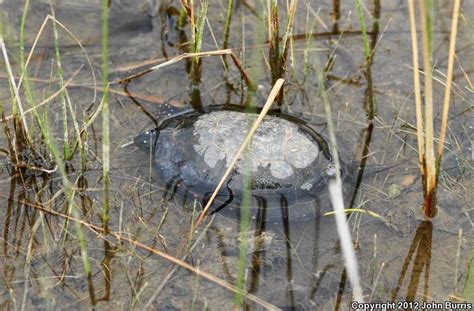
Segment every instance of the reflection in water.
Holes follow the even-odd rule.
[[[88,189],[88,182],[84,176],[77,178],[77,201],[70,203],[61,187],[61,183],[51,174],[44,171],[37,172],[37,167],[28,167],[14,166],[11,171],[12,175],[9,179],[9,194],[7,200],[6,209],[2,210],[3,230],[3,257],[8,258],[0,269],[3,273],[2,278],[5,285],[13,290],[17,279],[21,276],[24,281],[24,290],[25,295],[34,289],[41,292],[46,285],[48,291],[63,283],[67,287],[67,280],[75,254],[81,254],[87,246],[83,245],[71,249],[66,247],[76,233],[69,220],[71,204],[82,211],[82,216],[90,214],[93,200],[87,193]],[[95,280],[92,272],[84,267],[78,269],[79,273],[85,272],[82,288],[87,291],[90,305],[95,306],[99,300],[110,300],[110,268],[103,272],[107,278],[105,285],[105,297],[98,300],[94,284]],[[39,298],[39,305],[45,304],[52,305],[46,296]],[[70,176],[75,176],[75,168],[69,164],[67,168]],[[16,261],[24,262],[24,270],[18,269]],[[22,300],[22,307],[32,302]],[[65,217],[64,221],[58,219],[58,215]],[[47,210],[51,210],[54,216],[48,215]],[[52,275],[44,280],[43,275]],[[0,305],[1,310],[9,305]],[[57,284],[52,287],[49,280]],[[103,262],[110,263],[110,259]]]
[[[341,306],[342,298],[347,281],[347,275],[345,267],[342,271],[341,275],[338,289],[336,299],[334,310],[339,310]]]
[[[289,287],[287,292],[289,297],[288,298],[289,304],[293,310],[295,305],[295,301],[294,296],[292,285],[293,276],[292,267],[292,258],[291,256],[292,252],[290,230],[288,212],[288,203],[285,197],[281,195],[281,200],[280,204],[282,213],[282,217],[284,234],[286,254],[287,261],[286,262],[287,266],[286,267],[286,277],[287,283]]]
[[[423,301],[427,301],[428,296],[429,278],[431,257],[432,237],[433,227],[432,222],[425,221],[421,223],[417,230],[404,261],[398,282],[396,287],[392,293],[392,300],[394,301],[401,300],[398,296],[400,289],[402,285],[410,264],[413,260],[413,265],[411,277],[408,286],[405,301],[415,301],[418,287],[418,284],[423,272],[425,272],[424,284],[424,288],[422,297]],[[416,258],[413,259],[414,254]]]
[[[102,297],[97,300],[98,301],[109,301],[110,299],[110,293],[112,277],[111,268],[110,264],[114,256],[114,253],[115,249],[111,246],[109,241],[105,240],[104,241],[104,257],[100,265],[104,276],[104,293]]]
[[[340,0],[333,0],[333,13],[332,11],[333,27],[332,31],[334,34],[338,34],[339,32],[339,24],[340,14]]]
[[[379,30],[378,21],[380,17],[381,6],[380,5],[380,0],[374,0],[374,8],[373,12],[374,16],[374,22],[372,26],[370,49],[370,54],[366,60],[365,75],[367,82],[367,87],[365,92],[364,109],[366,111],[368,124],[363,142],[363,149],[361,154],[359,168],[355,182],[353,195],[350,201],[349,207],[353,207],[362,181],[370,149],[369,148],[371,142],[374,126],[373,121],[376,111],[373,83],[372,78],[372,70],[373,60],[375,56],[375,49]]]
[[[309,297],[312,301],[315,299],[317,291],[323,278],[324,278],[325,274],[329,268],[327,266],[321,273],[318,271],[319,263],[319,259],[321,254],[319,252],[319,246],[320,238],[319,240],[320,233],[321,215],[321,211],[317,208],[320,204],[317,198],[315,204],[316,216],[313,221],[314,232],[312,242],[312,263],[311,261],[312,267],[312,285],[310,286]]]
[[[251,267],[252,268],[249,287],[248,291],[251,293],[255,293],[258,289],[260,273],[262,265],[264,264],[266,252],[264,248],[262,247],[265,240],[263,237],[265,233],[266,215],[266,199],[259,197],[257,199],[262,208],[258,211],[256,219],[256,228],[254,236],[254,241],[255,245],[254,250],[256,250],[252,252]]]

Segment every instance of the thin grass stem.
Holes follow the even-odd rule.
[[[248,239],[244,236],[249,232],[250,226],[250,216],[251,194],[251,190],[249,190],[250,183],[249,164],[249,159],[246,160],[244,169],[245,171],[243,184],[245,190],[243,194],[240,210],[240,226],[239,231],[241,239],[239,245],[239,259],[237,263],[237,274],[236,285],[235,285],[238,290],[234,297],[234,307],[237,306],[241,307],[243,304],[243,296],[246,291],[245,289],[246,279],[246,268],[248,249]]]
[[[291,38],[293,27],[294,18],[296,11],[297,0],[291,0],[291,1],[288,8],[288,17],[286,25],[285,32],[282,39],[282,49],[280,59],[281,57],[281,61],[286,61],[287,56],[289,48],[289,41]]]
[[[102,111],[102,150],[103,172],[103,191],[102,196],[103,200],[102,205],[103,210],[102,219],[105,232],[108,233],[109,192],[110,178],[109,174],[110,168],[110,154],[109,131],[109,116],[108,93],[109,84],[108,83],[108,63],[109,59],[108,46],[108,10],[109,0],[102,0],[102,85],[106,86],[103,92],[102,104],[103,102]]]
[[[63,89],[60,93],[61,106],[62,110],[63,126],[63,148],[64,156],[66,159],[70,157],[69,151],[68,126],[68,116],[67,111],[65,93]],[[56,23],[53,23],[54,44],[54,48],[57,70],[57,75],[59,83],[60,88],[62,89],[64,84],[63,71],[62,72],[61,57],[59,47],[59,38]],[[55,19],[55,10],[51,1],[50,5],[52,16]]]
[[[341,167],[335,134],[335,130],[329,98],[326,90],[323,70],[319,63],[318,57],[315,57],[317,68],[316,72],[317,76],[317,80],[320,88],[320,94],[323,100],[324,108],[326,116],[329,136],[331,144],[331,153],[333,157],[335,166],[335,178],[329,181],[328,189],[331,201],[335,214],[337,229],[343,253],[344,261],[349,281],[352,287],[353,295],[355,301],[360,302],[364,301],[362,289],[360,283],[360,277],[358,269],[358,264],[356,259],[351,236],[344,210],[344,202],[342,190]]]
[[[91,72],[94,88],[94,94],[92,102],[95,102],[97,97],[96,80],[95,72],[90,58],[84,47],[78,38],[65,26],[60,22],[50,15],[48,15],[43,22],[36,36],[25,64],[25,69],[27,68],[32,58],[34,52],[38,43],[40,37],[43,31],[47,24],[50,20],[54,23],[58,24],[62,29],[68,33],[78,45],[84,54]],[[18,88],[20,88],[25,77],[26,72],[22,71],[18,84]]]
[[[224,37],[223,42],[222,49],[227,49],[228,45],[228,41],[229,37],[232,14],[233,0],[228,0],[228,5],[226,19],[224,27]]]
[[[413,73],[413,80],[414,86],[415,100],[417,129],[419,163],[422,176],[425,176],[424,159],[424,143],[423,122],[422,107],[421,92],[419,71],[418,48],[418,42],[416,26],[414,0],[409,0],[408,3],[409,12],[410,28],[412,51]]]
[[[23,123],[23,127],[26,133],[28,133],[28,125],[26,120],[24,117],[25,112],[24,112],[22,103],[21,98],[19,94],[19,90],[15,82],[15,80],[9,60],[8,54],[6,50],[5,44],[2,36],[0,36],[0,48],[1,48],[5,64],[7,70],[8,78],[9,81],[14,95],[14,99],[12,102],[18,106],[18,109],[20,113],[20,117]],[[15,114],[12,114],[13,119],[15,116]]]
[[[26,0],[23,9],[20,28],[20,61],[22,74],[28,75],[27,74],[24,55],[25,48],[24,47],[24,40],[26,23],[28,10],[29,10],[29,0]],[[25,83],[25,92],[27,100],[27,103],[35,105],[32,97],[29,85]],[[24,128],[27,138],[31,141],[31,137],[25,120],[24,124]],[[20,86],[20,82],[18,85],[17,91],[18,93]],[[17,101],[18,99],[20,97],[17,97]]]
[[[437,154],[437,170],[439,173],[439,168],[444,148],[444,143],[446,132],[448,115],[450,102],[451,88],[453,76],[453,71],[455,52],[455,48],[456,42],[458,21],[460,5],[460,0],[455,0],[453,8],[451,30],[449,47],[448,56],[448,63],[445,92],[444,97],[443,109],[441,126],[440,137],[438,145]]]
[[[76,70],[72,75],[64,84],[60,89],[45,99],[34,107],[32,107],[24,111],[22,111],[20,116],[21,120],[25,120],[25,115],[42,106],[48,103],[55,98],[70,85],[75,77],[80,71],[82,68],[82,66]],[[8,116],[4,119],[8,120],[12,119],[16,116],[13,114]],[[2,41],[1,43],[0,41],[0,45],[4,42]]]
[[[360,2],[360,0],[355,0],[355,4],[359,22],[363,40],[364,54],[367,61],[369,60],[370,56],[370,52],[365,23],[363,14]]]

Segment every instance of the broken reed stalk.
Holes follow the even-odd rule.
[[[431,36],[429,32],[432,27],[428,25],[432,23],[431,12],[427,12],[427,3],[425,2],[431,0],[420,0],[420,14],[422,38],[423,56],[423,66],[425,73],[424,87],[425,99],[425,107],[424,116],[426,136],[424,153],[425,178],[424,209],[425,216],[432,217],[432,213],[435,205],[436,177],[436,171],[434,151],[433,106],[433,88],[432,84],[433,80],[432,73],[432,53]]]
[[[421,173],[422,179],[424,180],[425,173],[424,170],[424,160],[423,151],[424,145],[423,122],[421,92],[419,71],[418,48],[417,44],[418,40],[417,36],[415,15],[414,4],[413,0],[409,0],[409,9],[410,27],[412,50],[413,71],[413,75],[415,98],[416,113],[418,146],[419,162]]]
[[[260,124],[270,108],[284,83],[284,79],[278,79],[272,89],[266,102],[257,118],[249,131],[247,135],[226,171],[219,182],[206,205],[202,211],[199,217],[194,226],[197,227],[200,223],[206,214],[225,181],[233,170],[237,161],[240,157],[242,153],[247,146],[251,140],[256,130]]]
[[[451,89],[452,82],[453,76],[453,69],[455,53],[455,49],[457,33],[458,20],[460,7],[460,0],[455,0],[453,7],[452,19],[450,39],[448,55],[448,59],[447,78],[444,96],[443,110],[441,126],[440,138],[438,146],[437,155],[437,172],[439,175],[439,169],[443,152],[444,143],[447,125],[448,114],[450,101]]]
[[[411,31],[413,65],[414,71],[413,75],[415,96],[417,126],[418,146],[419,157],[423,188],[424,200],[423,209],[425,217],[429,218],[434,217],[435,213],[436,195],[435,195],[443,150],[446,131],[452,80],[456,38],[457,34],[457,27],[460,5],[460,0],[455,0],[453,10],[448,59],[447,78],[446,86],[444,95],[443,112],[440,133],[440,140],[438,145],[436,158],[434,153],[433,104],[432,81],[432,49],[431,45],[432,31],[432,19],[431,12],[427,12],[427,9],[432,9],[431,0],[420,0],[420,17],[422,37],[423,57],[425,76],[425,110],[424,117],[422,111],[421,92],[418,69],[419,68],[416,30],[414,0],[409,0],[410,27]],[[424,118],[424,129],[423,126],[423,116]]]

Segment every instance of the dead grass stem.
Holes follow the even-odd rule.
[[[455,46],[460,5],[460,0],[454,1],[448,57],[448,65],[444,98],[442,120],[436,158],[434,150],[434,126],[433,103],[433,85],[432,56],[432,12],[427,10],[432,10],[431,0],[420,0],[420,20],[422,36],[422,48],[424,75],[425,75],[424,84],[424,115],[422,111],[421,90],[419,73],[418,54],[414,0],[409,0],[410,27],[411,31],[413,70],[417,126],[418,148],[420,167],[423,184],[424,202],[424,215],[429,218],[434,215],[435,201],[435,192],[437,186],[446,133],[452,82],[455,53]]]
[[[443,110],[441,126],[440,139],[438,146],[437,155],[438,167],[442,157],[446,132],[447,124],[451,93],[451,88],[453,76],[453,70],[455,54],[455,49],[457,33],[457,28],[459,15],[460,5],[460,0],[455,0],[454,2],[450,38],[448,56],[448,64],[443,106]]]
[[[418,148],[419,162],[422,176],[425,175],[424,171],[423,158],[424,138],[422,108],[421,92],[419,72],[418,47],[418,41],[416,27],[415,15],[414,0],[409,0],[409,13],[410,27],[412,50],[413,76],[415,96],[416,117],[417,125]]]

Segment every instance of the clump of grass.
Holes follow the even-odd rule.
[[[7,139],[10,144],[9,153],[11,161],[16,170],[24,165],[22,161],[26,154],[43,161],[50,159],[55,165],[55,169],[49,169],[45,167],[40,168],[42,172],[50,174],[59,174],[60,186],[58,194],[63,193],[65,200],[65,206],[68,215],[72,214],[75,218],[80,219],[79,209],[76,202],[77,185],[82,175],[80,173],[76,180],[71,180],[71,176],[66,167],[68,162],[72,159],[78,145],[83,152],[87,143],[84,139],[84,134],[97,116],[97,111],[85,121],[81,128],[76,118],[74,109],[66,89],[72,79],[81,69],[80,67],[68,81],[64,81],[59,45],[59,37],[56,26],[59,26],[74,38],[83,51],[83,47],[74,35],[55,19],[53,7],[51,7],[53,16],[48,16],[41,27],[27,58],[26,55],[24,41],[29,5],[29,1],[27,0],[23,8],[22,22],[20,28],[20,49],[19,53],[20,73],[20,80],[16,83],[2,36],[0,36],[0,44],[4,60],[7,65],[8,79],[11,93],[12,115],[3,118]],[[28,67],[38,41],[45,27],[48,22],[53,22],[54,40],[54,59],[56,66],[56,70],[51,70],[50,80],[53,81],[55,74],[59,85],[59,90],[39,103],[41,95],[36,93],[33,83],[29,76]],[[91,267],[86,239],[79,221],[74,224],[83,264],[84,274],[89,285],[90,302],[94,305],[96,301],[93,289]],[[54,130],[50,124],[51,114],[47,105],[59,94],[62,111],[61,115],[63,123],[62,136],[56,140]],[[68,236],[69,226],[67,219],[64,225],[65,236]],[[7,123],[11,118],[15,131],[10,131]],[[69,134],[69,128],[72,123],[75,135],[74,139]],[[28,110],[23,109],[23,101],[29,106]],[[84,167],[85,158],[81,158],[81,167]],[[22,87],[25,97],[19,96]],[[30,165],[26,169],[38,169]],[[51,92],[51,83],[47,92]],[[10,142],[15,142],[14,147]],[[89,65],[90,61],[86,53]],[[62,145],[62,150],[58,145]]]
[[[181,0],[182,6],[188,18],[191,29],[191,53],[200,53],[201,51],[205,22],[207,17],[208,0],[201,1],[199,8],[196,14],[194,8],[194,0]],[[198,57],[193,57],[191,60],[190,78],[192,82],[191,101],[192,104],[196,109],[201,110],[202,106],[200,98],[199,86],[201,82],[202,72],[202,60]]]
[[[286,70],[288,53],[294,18],[296,11],[296,0],[291,0],[288,6],[288,15],[286,23],[285,31],[281,40],[281,47],[280,44],[279,17],[279,10],[276,0],[268,0],[267,6],[268,18],[268,33],[269,55],[269,62],[271,73],[271,85],[274,85],[278,79],[283,78]],[[277,102],[280,107],[283,103],[284,96],[282,91],[277,98]]]
[[[423,62],[425,75],[424,84],[424,115],[422,112],[421,90],[418,69],[418,42],[416,30],[415,12],[415,8],[413,0],[409,0],[410,25],[412,45],[413,71],[416,111],[418,144],[419,162],[422,180],[424,200],[423,209],[425,217],[430,218],[435,216],[436,212],[436,191],[444,145],[445,134],[446,130],[450,96],[457,30],[457,26],[460,4],[459,0],[454,1],[453,10],[451,32],[448,56],[448,63],[447,80],[444,97],[443,110],[440,139],[436,156],[434,149],[434,134],[432,82],[432,33],[433,29],[432,8],[432,0],[420,0],[420,20],[422,36]]]

